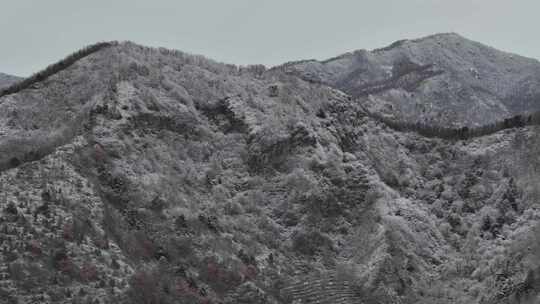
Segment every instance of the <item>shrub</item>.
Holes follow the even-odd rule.
[[[198,218],[201,223],[205,224],[208,229],[216,233],[220,231],[221,229],[218,222],[218,219],[215,215],[207,216],[203,214],[199,214]]]
[[[67,254],[66,248],[61,248],[55,252],[51,258],[51,263],[53,268],[58,271],[63,273],[73,278],[77,277],[80,272],[77,266],[73,261]]]
[[[78,218],[73,218],[73,220],[64,224],[62,231],[63,237],[68,241],[77,242],[77,244],[81,244],[85,237],[91,229],[89,222],[82,220]]]
[[[155,212],[159,213],[163,211],[167,206],[167,202],[165,200],[158,196],[156,196],[149,204],[149,209]]]
[[[186,215],[181,214],[175,218],[174,222],[174,226],[176,230],[180,230],[187,229],[188,227],[187,222],[185,216]]]
[[[9,166],[12,168],[18,167],[22,162],[18,159],[20,158],[14,157],[12,157],[9,162]]]
[[[312,256],[322,252],[323,251],[331,250],[333,245],[331,239],[317,231],[306,232],[297,231],[292,235],[293,249],[294,250],[302,254]]]
[[[4,209],[4,212],[10,215],[17,215],[18,213],[17,207],[16,207],[15,203],[11,202],[10,201]]]
[[[102,249],[109,249],[109,240],[106,234],[97,234],[93,240],[97,248]]]
[[[188,280],[184,278],[179,278],[175,283],[175,290],[177,294],[183,298],[183,300],[195,300],[199,298],[198,292],[196,287],[193,283]]]
[[[247,254],[242,248],[237,255],[238,257],[244,264],[249,265],[257,266],[257,263],[255,257],[252,255]]]
[[[28,242],[27,246],[27,250],[31,253],[36,256],[38,256],[42,254],[42,250],[41,245],[38,240],[32,240]]]
[[[133,232],[129,232],[127,235],[123,245],[126,251],[130,253],[134,258],[149,260],[155,258],[158,251],[156,244],[145,234],[141,231],[135,231]]]
[[[96,281],[98,278],[98,272],[97,267],[93,264],[86,262],[82,267],[80,271],[80,278],[83,282],[87,282]]]
[[[136,273],[131,277],[129,282],[130,286],[128,293],[128,297],[130,298],[130,303],[137,304],[161,304],[160,297],[161,292],[159,286],[160,282],[160,278],[154,271],[148,270],[141,270]]]
[[[252,265],[241,265],[240,268],[239,272],[244,279],[247,280],[254,280],[256,277],[258,273],[256,266]]]
[[[211,258],[206,258],[204,262],[205,268],[201,270],[201,278],[208,284],[212,287],[212,289],[218,293],[223,294],[230,290],[232,290],[242,283],[245,277],[240,273],[240,269],[234,261],[222,262],[218,262],[215,258],[209,257]]]

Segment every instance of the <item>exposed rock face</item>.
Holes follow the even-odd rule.
[[[10,85],[14,83],[20,79],[19,77],[9,75],[1,73],[0,74],[0,89],[1,89]]]
[[[148,48],[121,42],[92,53],[53,75],[18,92],[0,97],[0,293],[4,302],[105,303],[287,303],[318,300],[322,303],[479,303],[536,303],[540,292],[538,242],[540,159],[540,126],[525,126],[463,141],[426,138],[414,133],[399,133],[370,117],[359,100],[327,85],[307,81],[280,69],[240,68],[176,51]],[[434,73],[439,68],[418,66],[419,76]]]
[[[416,40],[401,40],[387,47],[371,51],[360,50],[324,61],[306,61],[286,64],[280,68],[309,80],[324,83],[357,97],[361,97],[366,106],[377,112],[381,112],[402,120],[450,126],[479,126],[517,114],[540,109],[540,61],[500,51],[454,34],[439,34]]]

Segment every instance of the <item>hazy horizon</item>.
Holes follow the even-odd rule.
[[[339,3],[315,3],[305,0],[299,0],[292,3],[281,0],[271,2],[238,0],[222,3],[207,0],[199,1],[172,0],[146,1],[137,0],[108,2],[104,0],[96,0],[91,2],[60,0],[53,3],[34,0],[21,0],[3,4],[0,14],[0,29],[3,39],[3,46],[0,50],[0,72],[26,77],[85,45],[104,40],[129,40],[144,45],[171,48],[202,55],[223,62],[241,65],[260,64],[271,66],[294,60],[307,59],[325,59],[358,49],[373,49],[386,46],[397,40],[418,38],[442,32],[455,32],[465,37],[502,50],[533,58],[540,59],[540,43],[534,39],[537,29],[535,13],[540,10],[538,1],[522,1],[518,4],[505,1],[460,0],[449,3],[441,0],[415,0],[404,2],[395,0],[373,1],[343,1]]]

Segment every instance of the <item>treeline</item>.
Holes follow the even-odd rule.
[[[401,46],[410,40],[406,39],[403,39],[394,42],[391,44],[387,46],[375,49],[372,52],[374,53],[387,51]]]
[[[47,78],[69,67],[79,60],[105,48],[117,45],[119,42],[114,41],[112,42],[102,42],[91,45],[84,48],[51,65],[46,68],[19,82],[13,84],[4,89],[0,90],[0,97],[16,93],[46,79]]]
[[[517,115],[494,123],[472,128],[468,127],[456,128],[448,128],[439,126],[435,126],[417,122],[418,123],[399,121],[386,117],[376,113],[367,112],[369,116],[397,131],[404,132],[415,132],[426,137],[447,139],[452,140],[463,140],[492,134],[506,129],[517,128],[532,125],[540,125],[540,110],[531,114],[525,115]]]
[[[441,74],[444,71],[435,69],[432,64],[424,65],[419,65],[415,64],[410,61],[404,61],[397,64],[393,67],[393,76],[387,79],[372,82],[358,87],[354,87],[350,89],[345,89],[346,93],[356,96],[367,96],[371,94],[375,94],[395,88],[402,88],[409,92],[413,91],[425,80]]]

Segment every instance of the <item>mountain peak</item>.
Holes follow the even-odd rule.
[[[436,40],[434,41],[443,42],[445,41],[450,42],[450,41],[469,40],[457,33],[451,32],[447,33],[438,33],[418,38],[414,38],[402,39],[395,41],[388,45],[383,47],[373,49],[372,52],[377,52],[389,50],[403,45],[409,43],[422,43],[427,41],[431,41]]]
[[[509,116],[540,109],[540,61],[500,51],[488,46],[471,40],[456,33],[441,33],[411,40],[399,40],[385,47],[369,51],[360,50],[322,61],[311,61],[287,66],[286,70],[307,80],[324,83],[356,97],[376,112],[382,112],[396,119],[447,126],[478,126],[493,122]]]
[[[441,33],[437,33],[430,35],[414,39],[411,40],[416,41],[420,41],[430,39],[468,39],[458,33],[454,32],[443,32]]]

